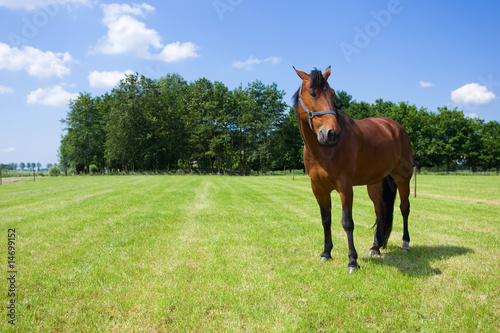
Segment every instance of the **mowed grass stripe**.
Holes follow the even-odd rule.
[[[363,269],[353,275],[347,275],[347,243],[340,222],[340,203],[336,193],[332,198],[333,210],[334,260],[319,265],[318,258],[324,246],[320,215],[307,177],[300,176],[294,181],[287,177],[146,176],[46,178],[36,183],[21,183],[0,187],[0,196],[9,202],[0,206],[3,228],[16,227],[18,237],[19,265],[18,330],[47,332],[116,331],[172,332],[179,331],[401,331],[492,331],[498,328],[499,318],[497,282],[499,278],[498,207],[478,201],[453,200],[422,195],[411,201],[410,229],[413,251],[408,255],[399,251],[402,230],[399,209],[395,208],[394,233],[382,258],[368,258],[365,253],[373,240],[373,232],[370,228],[375,218],[365,187],[355,188],[355,240]],[[476,177],[453,184],[455,177],[445,180],[431,176],[421,176],[419,185],[427,193],[444,196],[449,194],[442,185],[448,182],[461,198],[468,198],[461,188],[474,185]],[[496,176],[487,181],[477,180],[489,201],[500,184]],[[15,198],[31,205],[28,211]],[[7,322],[1,321],[0,330],[7,328]],[[476,191],[471,197],[481,200]]]
[[[248,190],[248,184],[239,178],[222,177],[209,180],[213,183],[210,189],[210,204],[197,214],[198,221],[203,224],[207,239],[204,258],[206,262],[198,262],[203,272],[212,271],[210,282],[202,279],[195,280],[201,284],[188,293],[197,300],[185,308],[181,305],[175,307],[178,316],[190,318],[199,322],[201,315],[206,314],[203,322],[209,329],[224,330],[245,329],[249,323],[264,323],[263,329],[272,325],[283,328],[287,325],[279,315],[293,302],[268,291],[271,286],[278,289],[285,283],[276,272],[276,261],[282,262],[287,253],[281,250],[276,242],[277,224],[281,221],[277,215],[283,214],[270,205],[269,194]]]
[[[77,285],[82,286],[93,294],[98,290],[106,291],[105,282],[112,277],[113,267],[122,272],[118,279],[128,275],[136,276],[140,270],[132,266],[129,274],[122,263],[131,260],[137,264],[142,262],[155,263],[151,260],[145,260],[150,254],[150,244],[155,235],[169,234],[162,229],[175,224],[155,223],[148,218],[148,211],[155,202],[170,203],[164,210],[173,213],[170,217],[176,217],[181,214],[175,214],[175,206],[179,204],[178,199],[187,200],[190,196],[179,195],[179,179],[173,179],[177,182],[170,185],[170,191],[155,191],[161,184],[149,183],[137,185],[137,179],[132,178],[126,183],[119,179],[123,185],[120,190],[126,189],[124,194],[118,191],[110,195],[99,195],[99,190],[90,196],[84,192],[73,191],[74,195],[82,194],[85,199],[77,201],[77,206],[73,205],[74,200],[60,205],[51,218],[51,222],[45,230],[38,228],[31,239],[35,244],[25,244],[34,258],[25,257],[20,266],[20,272],[30,272],[24,267],[42,267],[46,276],[42,278],[38,277],[34,283],[33,288],[38,297],[53,294],[56,298],[53,302],[46,302],[47,310],[60,314],[54,317],[49,313],[38,318],[54,318],[62,324],[74,324],[71,320],[75,315],[65,316],[64,311],[57,311],[57,307],[65,308],[66,290],[71,296],[73,287],[72,279],[78,277]],[[19,247],[25,247],[23,240],[29,229],[21,225],[16,227],[20,236]],[[44,208],[32,217],[33,225],[38,221],[44,221]],[[65,295],[64,299],[57,300],[57,295]],[[162,251],[153,250],[155,257]],[[99,179],[93,179],[99,189]],[[99,317],[97,311],[92,318]],[[154,212],[156,219],[159,212]],[[51,291],[52,285],[56,292]],[[110,186],[116,186],[113,182]],[[88,303],[93,304],[95,300]],[[184,179],[189,182],[189,178]]]

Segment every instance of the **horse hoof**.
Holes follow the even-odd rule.
[[[320,257],[319,263],[320,262],[322,262],[333,259],[330,257],[322,257],[324,256]]]
[[[377,249],[370,249],[368,253],[369,256],[377,255],[381,256],[381,252]]]
[[[403,241],[403,244],[401,250],[405,252],[410,252],[410,249],[409,242],[405,241]]]
[[[350,274],[354,272],[359,269],[359,266],[348,266],[348,273]]]

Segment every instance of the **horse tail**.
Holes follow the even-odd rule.
[[[385,249],[392,230],[393,220],[394,204],[397,190],[397,186],[393,178],[389,175],[385,177],[383,182],[382,193],[384,202],[386,207],[384,217],[382,221],[383,225],[382,225],[384,237],[382,247]]]

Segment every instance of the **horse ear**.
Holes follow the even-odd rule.
[[[328,67],[325,71],[323,75],[323,76],[325,79],[326,80],[328,79],[331,73],[331,66],[328,66]]]
[[[293,67],[299,77],[303,80],[307,80],[309,79],[309,75],[306,73],[302,71],[297,70],[293,65]]]

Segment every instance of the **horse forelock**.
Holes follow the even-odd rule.
[[[315,90],[324,90],[327,86],[327,81],[323,76],[322,72],[316,69],[311,72],[310,77],[311,82],[310,83],[310,89]],[[334,107],[338,109],[337,103],[336,102],[336,96],[334,92]]]
[[[319,70],[315,69],[311,72],[310,77],[310,82],[309,86],[311,90],[321,89],[325,88],[327,83],[326,79],[324,78],[322,72]]]

